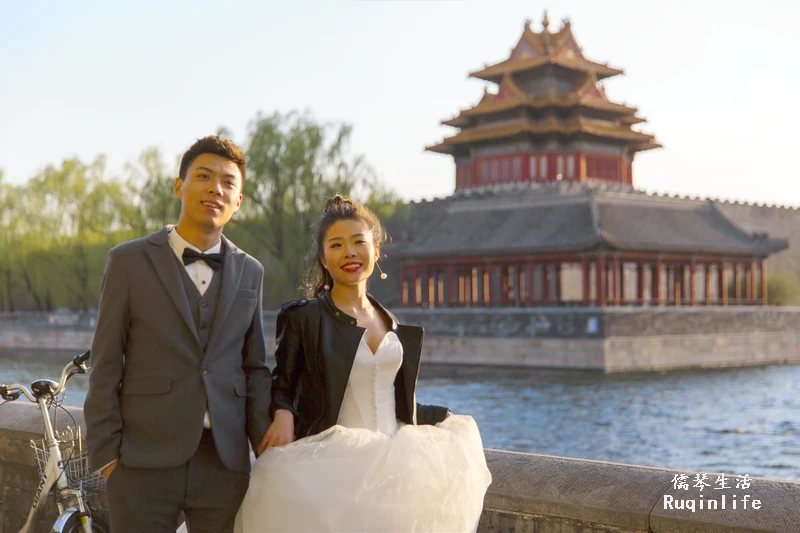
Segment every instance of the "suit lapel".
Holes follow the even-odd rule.
[[[169,225],[152,234],[149,238],[147,252],[156,272],[164,287],[165,292],[169,295],[198,345],[202,346],[196,326],[189,307],[189,303],[183,288],[183,282],[176,264],[176,259],[168,239]]]
[[[219,333],[235,300],[242,277],[246,254],[242,252],[232,243],[223,236],[222,239],[225,249],[223,259],[223,267],[221,270],[221,286],[216,310],[209,336],[207,347],[210,347]]]

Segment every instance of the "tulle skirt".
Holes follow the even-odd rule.
[[[477,426],[471,416],[453,415],[438,425],[402,425],[394,435],[388,436],[371,430],[348,428],[337,425],[321,433],[266,452],[254,463],[249,488],[236,519],[235,533],[312,532],[464,532],[476,530],[482,509],[485,492],[491,482]]]

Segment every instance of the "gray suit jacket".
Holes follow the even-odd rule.
[[[144,468],[165,468],[177,466],[189,460],[196,450],[202,434],[204,413],[208,404],[215,445],[222,461],[232,471],[249,472],[248,438],[255,449],[269,426],[270,370],[265,364],[266,350],[262,326],[262,299],[263,267],[259,262],[240,250],[223,236],[225,251],[219,298],[207,345],[204,350],[189,307],[178,264],[168,241],[168,231],[165,227],[149,236],[121,244],[110,250],[103,279],[97,326],[91,350],[91,373],[84,411],[87,428],[87,443],[91,468],[97,469],[118,458],[123,465]]]

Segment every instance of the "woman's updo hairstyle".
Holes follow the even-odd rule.
[[[326,200],[322,215],[315,225],[314,238],[314,243],[309,255],[309,267],[304,280],[304,287],[309,298],[316,298],[325,292],[324,285],[333,286],[333,280],[329,272],[323,267],[322,262],[324,255],[324,240],[328,231],[333,224],[342,220],[363,220],[372,234],[375,244],[381,246],[387,241],[388,236],[375,213],[361,203],[346,196],[337,194]]]

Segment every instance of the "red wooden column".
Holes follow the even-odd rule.
[[[728,297],[727,276],[726,261],[723,259],[718,265],[718,279],[719,301],[722,306],[728,306]]]
[[[596,291],[597,307],[606,307],[606,289],[605,285],[606,269],[605,257],[599,256],[596,260]]]
[[[462,285],[461,297],[463,306],[467,307],[471,306],[471,279],[469,271],[464,265],[460,269],[460,282]]]
[[[761,306],[768,306],[768,297],[767,272],[767,268],[766,257],[760,261],[761,287]]]
[[[620,264],[618,255],[615,254],[612,259],[613,281],[613,298],[614,306],[618,307],[620,304]]]
[[[589,264],[586,258],[581,258],[582,278],[582,306],[589,306],[590,292],[590,277]]]
[[[637,276],[636,287],[637,285],[636,297],[637,301],[636,304],[640,306],[644,305],[644,264],[641,262],[636,262],[636,272]]]
[[[711,288],[712,288],[710,275],[711,265],[707,263],[704,266],[704,280],[705,302],[706,305],[711,305]]]
[[[674,303],[676,307],[681,305],[682,301],[683,293],[683,265],[674,265],[673,269],[673,275]]]
[[[661,291],[661,271],[663,266],[661,258],[657,257],[655,265],[653,266],[652,275],[652,283],[653,287],[652,292],[653,296],[653,300],[657,306],[663,306],[664,302],[663,299],[663,295]]]
[[[487,261],[483,270],[482,276],[484,291],[482,298],[484,299],[484,305],[488,307],[492,306],[492,275],[491,264]]]
[[[741,271],[741,264],[737,262],[738,263],[734,263],[734,278],[735,292],[734,290],[735,297],[735,301],[736,305],[741,305],[742,295],[742,290],[741,284],[742,280]]]
[[[689,274],[689,295],[690,303],[692,307],[697,307],[696,282],[696,264],[694,259],[691,259],[689,266],[690,271]]]
[[[748,286],[749,290],[748,299],[748,303],[752,305],[756,304],[757,291],[756,278],[756,262],[752,259],[748,267],[749,271]]]
[[[450,306],[454,306],[458,303],[457,286],[457,282],[454,265],[450,263],[447,268],[447,275],[448,279],[447,283],[448,291],[448,296],[447,300]]]
[[[443,307],[447,304],[444,298],[444,270],[441,268],[445,265],[438,265],[433,274],[433,305],[437,307]]]
[[[400,274],[400,280],[401,302],[401,306],[405,308],[408,304],[408,283],[406,277],[406,267],[405,263],[401,263]]]
[[[526,290],[527,302],[528,306],[532,306],[534,302],[534,298],[535,290],[534,283],[535,275],[534,277],[535,263],[532,261],[528,261],[526,264],[526,284],[527,292]]]

